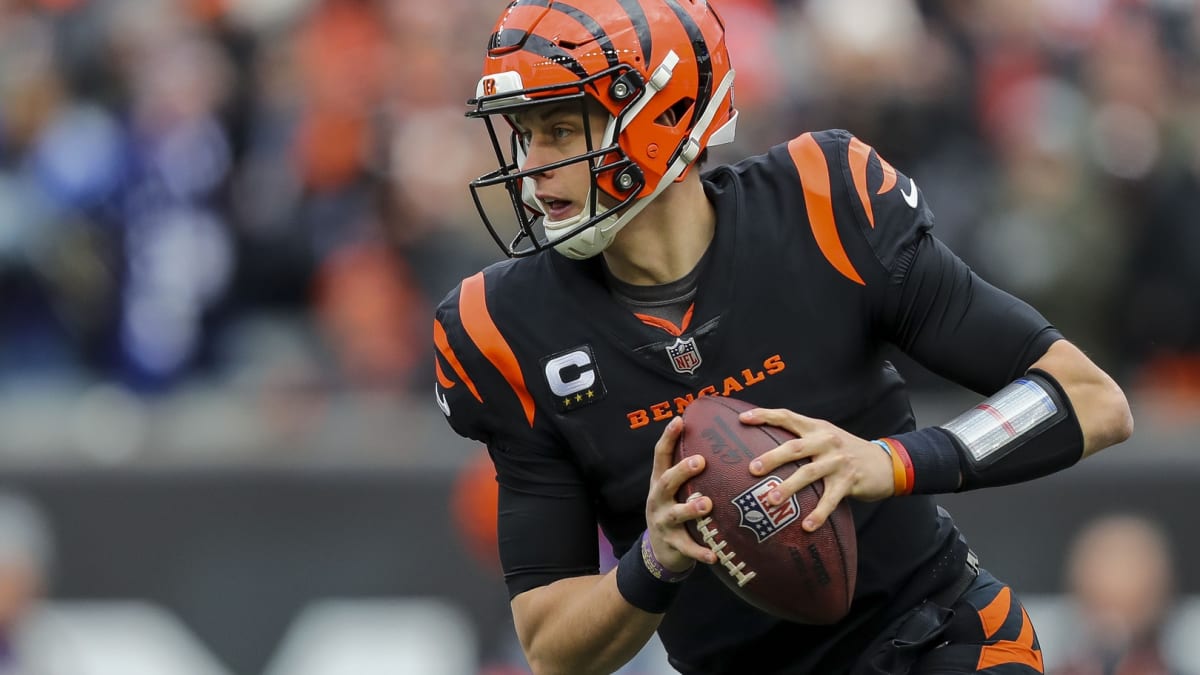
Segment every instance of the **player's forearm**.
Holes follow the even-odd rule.
[[[893,463],[893,494],[934,494],[998,486],[1035,479],[1070,467],[1084,457],[1129,438],[1133,424],[1126,398],[1118,385],[1078,349],[1065,340],[1058,340],[1034,363],[1025,376],[1003,388],[983,402],[941,426],[923,428],[880,439]]]
[[[606,575],[569,578],[518,595],[511,603],[518,634],[529,664],[536,675],[604,673],[610,673],[629,661],[646,643],[661,621],[663,615],[647,613],[632,606],[624,600],[617,588],[615,571]]]
[[[1093,363],[1083,352],[1066,340],[1058,340],[1032,367],[1051,373],[1062,387],[1070,401],[1078,419],[1084,440],[1083,457],[1125,440],[1132,434],[1133,421],[1127,400],[1122,390],[1111,377]]]

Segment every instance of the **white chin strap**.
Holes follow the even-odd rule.
[[[614,240],[618,232],[678,178],[703,150],[700,142],[733,84],[735,72],[731,69],[715,91],[713,96],[688,138],[684,149],[669,167],[651,194],[635,202],[619,215],[611,215],[568,239],[561,238],[592,216],[586,207],[574,216],[558,221],[545,218],[542,223],[548,240],[560,254],[575,260],[588,259],[604,251]],[[638,103],[638,108],[626,116],[627,121],[634,119],[653,94],[665,85],[678,58],[672,52],[651,78],[650,90]],[[729,121],[710,137],[709,146],[732,142],[738,114],[735,110]],[[524,187],[527,201],[533,199],[545,214],[548,210],[532,194],[531,179],[526,179]],[[611,143],[617,131],[610,124],[604,140],[606,144]],[[597,201],[595,215],[600,215],[609,210]],[[584,204],[591,204],[592,198],[590,192]]]
[[[587,219],[590,215],[586,207],[575,215],[559,221],[544,218],[542,224],[549,242],[553,243],[555,250],[569,258],[579,260],[591,258],[605,250],[612,242],[616,234],[627,221],[624,217],[619,217],[615,214],[609,216],[568,239],[562,240],[562,237]],[[609,209],[597,202],[596,215],[604,214]],[[628,210],[634,210],[639,206],[636,202]],[[590,203],[592,195],[590,193],[585,203]]]

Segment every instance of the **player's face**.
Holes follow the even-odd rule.
[[[585,125],[585,117],[575,105],[558,105],[529,111],[513,118],[513,122],[523,139],[527,157],[521,170],[550,164],[581,155],[599,146],[608,118],[602,114],[590,114]],[[586,208],[591,186],[590,162],[580,161],[557,168],[534,174],[535,194],[547,209],[546,217],[558,222],[576,215]],[[590,131],[591,137],[590,147],[587,135]],[[602,202],[609,201],[601,195]]]

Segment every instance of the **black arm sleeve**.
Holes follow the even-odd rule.
[[[499,486],[498,525],[499,552],[510,599],[523,592],[564,578],[598,573],[598,531],[592,502],[573,463],[557,453],[493,442],[488,448],[497,469]]]
[[[439,307],[434,321],[434,339],[437,355],[437,402],[455,433],[485,443],[494,466],[499,487],[497,529],[500,557],[510,596],[568,577],[595,574],[598,570],[598,533],[592,496],[586,487],[583,476],[564,439],[551,426],[540,419],[536,425],[528,418],[524,405],[506,378],[491,362],[465,328],[461,316],[460,289],[455,289]]]
[[[932,235],[924,234],[898,259],[886,292],[882,316],[886,331],[894,343],[932,371],[984,395],[990,395],[1020,376],[1062,336],[1039,312],[1025,302],[987,283]]]

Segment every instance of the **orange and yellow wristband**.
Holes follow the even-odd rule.
[[[914,471],[911,458],[907,450],[902,443],[893,438],[886,437],[872,441],[887,452],[892,461],[893,473],[894,496],[911,495],[914,483]]]

